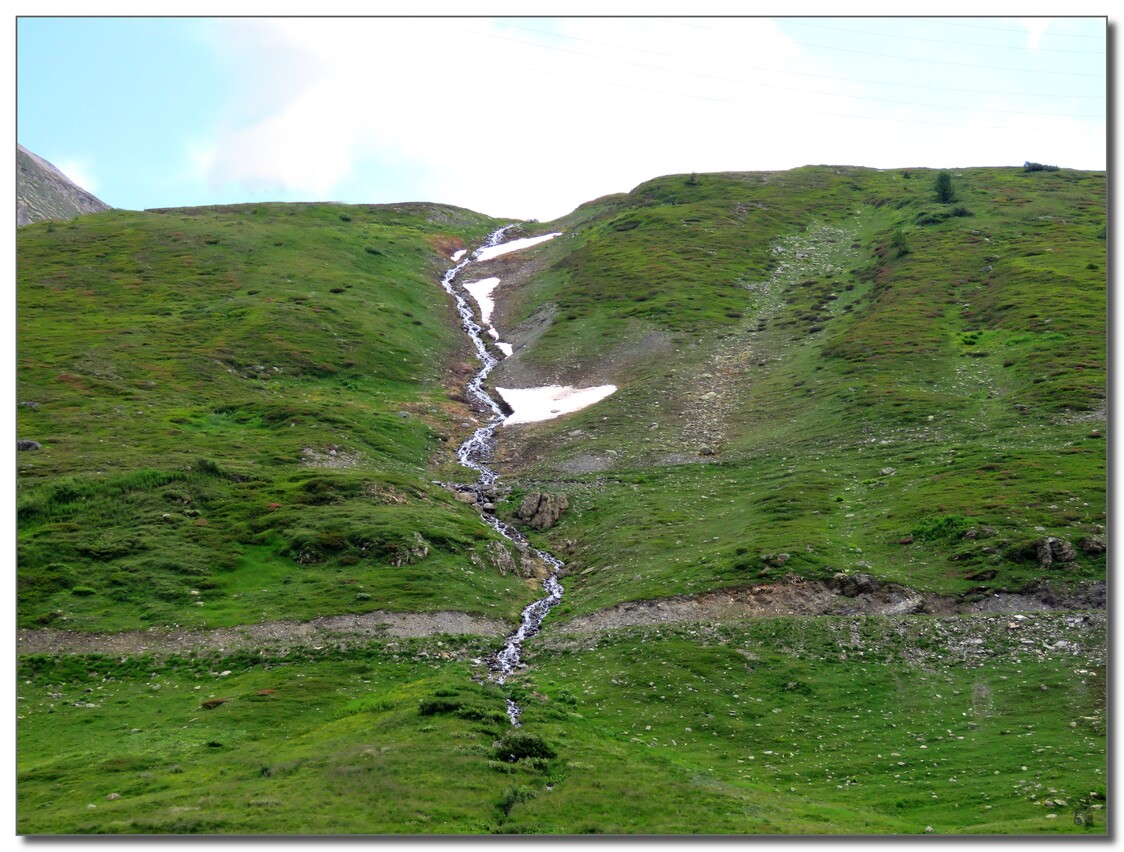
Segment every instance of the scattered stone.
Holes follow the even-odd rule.
[[[213,709],[226,703],[227,699],[210,699],[201,703],[201,707],[208,710]]]
[[[778,553],[776,554],[762,554],[760,558],[762,562],[771,567],[781,567],[791,558],[789,554],[785,553]]]
[[[895,474],[896,470],[892,467],[885,467],[880,470],[880,475],[885,476],[891,476]]]
[[[113,800],[117,800],[121,798],[121,794],[114,792],[106,795],[106,799],[111,801]]]
[[[41,449],[41,445],[39,442],[31,440],[17,440],[17,451],[36,451]]]
[[[513,558],[510,552],[503,542],[497,540],[491,542],[486,548],[487,557],[502,577],[505,576],[518,573],[517,567]]]
[[[707,445],[702,445],[699,450],[699,456],[710,456],[714,455],[714,449]]]
[[[477,500],[477,495],[471,491],[456,491],[454,495],[457,500],[463,503],[470,504],[475,504]]]
[[[412,416],[410,412],[400,410],[400,411],[396,412],[396,416],[403,419],[410,419]]]
[[[36,409],[40,407],[39,403],[35,401],[22,401],[17,404],[22,407],[27,407],[32,409]]]

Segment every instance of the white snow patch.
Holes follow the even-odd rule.
[[[558,236],[562,232],[558,232],[535,237],[514,240],[500,245],[479,250],[475,257],[476,262],[483,262],[508,253],[526,248]]]
[[[490,325],[491,315],[495,305],[494,301],[491,297],[491,293],[500,282],[500,278],[492,277],[464,284],[464,288],[470,293],[480,306],[481,320],[484,325]]]
[[[496,346],[504,353],[506,357],[510,357],[513,353],[513,348],[512,344],[500,341],[499,342],[497,338]]]
[[[506,389],[497,387],[496,390],[513,410],[513,414],[506,419],[503,425],[510,425],[542,421],[579,410],[600,401],[613,393],[618,388],[614,385],[602,386],[578,389],[568,386],[550,386],[521,389]]]
[[[468,251],[464,249],[462,249],[457,251],[451,256],[451,260],[455,263],[460,261]]]
[[[488,334],[496,341],[499,342],[499,336],[497,330],[493,327],[489,325],[487,329]]]

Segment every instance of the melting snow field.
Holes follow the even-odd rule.
[[[532,246],[558,236],[560,232],[534,237],[514,240],[497,246],[482,249],[476,254],[474,259],[478,262],[486,261],[505,254]]]
[[[451,256],[451,260],[455,263],[460,261],[468,251],[464,249],[462,249],[457,251]]]
[[[511,425],[543,421],[582,409],[607,397],[618,389],[614,384],[595,387],[577,389],[567,386],[551,386],[523,389],[506,389],[497,387],[496,390],[513,410],[513,414],[504,421],[503,425]]]
[[[513,346],[510,344],[505,342],[499,341],[497,336],[496,346],[504,353],[506,357],[510,357],[513,353]]]
[[[463,285],[466,291],[473,297],[480,307],[481,321],[483,325],[491,325],[491,317],[495,304],[490,293],[500,284],[500,280],[497,276],[473,282],[468,282]]]

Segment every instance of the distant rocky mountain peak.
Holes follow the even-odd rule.
[[[50,219],[59,220],[69,220],[83,214],[108,210],[112,208],[65,176],[57,167],[22,146],[17,144],[17,226]]]

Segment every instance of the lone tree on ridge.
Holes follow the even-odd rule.
[[[937,200],[942,203],[950,203],[956,200],[952,184],[952,180],[951,175],[947,172],[943,171],[937,174],[935,185],[935,189]]]

